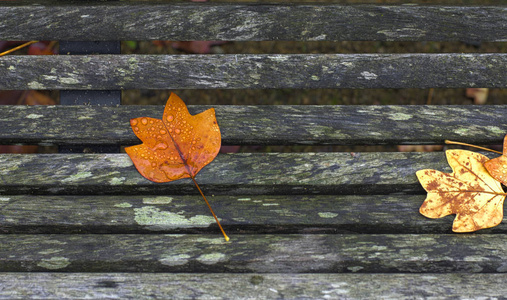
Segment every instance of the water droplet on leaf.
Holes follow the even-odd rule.
[[[137,136],[142,140],[143,144],[124,148],[131,158],[138,171],[149,180],[156,182],[167,182],[187,177],[193,177],[217,155],[220,148],[220,134],[216,122],[213,109],[203,112],[201,116],[195,118],[189,114],[183,101],[176,94],[171,94],[167,103],[161,120],[147,117],[141,117],[136,120],[129,120]],[[229,240],[213,212],[213,214],[226,240]],[[194,128],[195,121],[205,123]],[[199,143],[201,136],[205,143]],[[202,195],[206,202],[206,198]]]
[[[162,149],[160,150],[164,150],[168,148],[168,145],[165,143],[160,143],[155,146],[155,150]]]

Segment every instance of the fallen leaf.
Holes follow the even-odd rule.
[[[42,42],[38,42],[33,44],[28,47],[28,54],[31,55],[53,55],[57,52],[55,48],[56,42],[54,41],[44,41]]]
[[[507,185],[507,159],[506,155],[507,151],[507,134],[504,139],[503,150],[503,154],[496,158],[487,161],[483,164],[491,176],[502,183],[502,184]]]
[[[491,176],[483,165],[489,158],[481,154],[464,150],[447,150],[446,155],[449,164],[454,172],[450,174],[431,169],[419,170],[416,174],[421,184],[428,193],[427,197],[420,208],[420,213],[429,218],[439,218],[452,214],[456,214],[453,226],[453,232],[471,232],[481,229],[493,227],[499,224],[503,218],[503,203],[506,196],[499,182]]]
[[[128,147],[125,150],[134,163],[138,171],[146,178],[155,182],[167,182],[183,178],[193,178],[205,166],[211,162],[217,155],[220,149],[221,141],[221,136],[213,108],[194,116],[190,115],[184,102],[175,94],[171,93],[165,108],[162,120],[145,117],[132,119],[130,123],[135,134],[144,144]]]
[[[46,95],[40,92],[32,90],[26,91],[15,91],[9,90],[7,91],[0,91],[0,105],[52,105],[56,104],[54,100]],[[0,57],[6,55],[20,49],[28,46],[28,55],[39,54],[54,54],[51,50],[53,49],[54,43],[33,41],[24,43],[12,41],[2,41],[0,44],[0,51],[4,50],[4,47],[17,46],[9,50],[0,53]],[[38,146],[34,145],[0,145],[0,153],[38,153]]]
[[[398,145],[397,147],[399,152],[428,152],[441,151],[444,147],[440,145]]]
[[[14,91],[10,90],[8,91],[0,91],[0,105],[52,105],[56,104],[54,100],[48,96],[40,92],[31,90],[29,91]],[[38,146],[34,145],[0,145],[0,153],[38,153]]]
[[[220,153],[238,153],[240,148],[240,146],[222,146],[220,150]]]
[[[25,96],[24,96],[22,104],[29,105],[55,105],[56,103],[53,99],[46,95],[40,92],[31,90],[26,92]]]
[[[189,53],[203,54],[207,54],[212,52],[212,47],[215,46],[222,45],[226,43],[225,41],[179,41],[171,43],[173,44],[170,45],[175,49]]]
[[[474,104],[481,105],[485,104],[487,101],[489,90],[488,88],[467,88],[466,91],[466,97],[475,99],[474,100]]]
[[[0,145],[0,153],[37,153],[38,151],[38,146],[34,145]]]
[[[0,43],[0,51],[9,46],[17,46],[13,48],[0,53],[0,57],[1,56],[8,54],[23,48],[27,47],[27,55],[53,55],[57,52],[55,47],[57,43],[56,41],[31,41],[27,42],[9,41],[4,41]]]
[[[129,121],[136,136],[144,143],[125,148],[125,150],[142,176],[154,182],[162,183],[184,178],[191,178],[210,209],[226,240],[229,239],[223,230],[217,218],[213,212],[206,198],[195,180],[197,173],[217,156],[221,145],[221,136],[213,108],[207,110],[192,117],[183,101],[175,94],[171,93],[164,110],[162,120],[146,117],[135,118]]]
[[[18,50],[26,47],[33,44],[39,42],[37,41],[31,41],[24,43],[13,48],[2,52],[1,51],[0,56],[3,56]],[[2,47],[4,46],[3,44]]]
[[[221,51],[212,51],[213,46],[218,46],[227,43],[226,41],[173,41],[175,42],[167,41],[152,41],[153,44],[160,48],[163,48],[169,45],[173,48],[177,50],[183,51],[187,53],[203,54],[207,54],[211,53],[220,54],[215,52],[223,52]],[[191,0],[191,2],[206,2],[209,0]]]

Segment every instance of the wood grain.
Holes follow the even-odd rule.
[[[196,177],[232,239],[227,244],[189,179],[157,185],[140,176],[126,154],[0,154],[0,299],[133,298],[347,298],[351,299],[428,297],[471,298],[505,296],[507,245],[505,224],[473,234],[450,234],[452,216],[430,221],[417,212],[426,195],[414,173],[424,167],[450,172],[443,153],[262,153],[220,155]],[[44,40],[99,41],[117,40],[334,41],[362,40],[389,41],[459,41],[471,43],[507,41],[507,6],[287,4],[171,3],[136,1],[49,1],[0,2],[0,40]],[[227,89],[408,88],[506,88],[507,54],[436,54],[140,55],[5,56],[0,61],[0,89],[15,90]],[[436,144],[448,139],[474,143],[500,143],[507,129],[505,106],[459,107],[441,106],[217,106],[216,111],[226,145],[289,145]],[[145,116],[160,118],[162,107],[0,107],[0,144],[127,145],[139,143],[128,126],[130,118]],[[208,107],[189,107],[194,114]]]
[[[214,107],[222,135],[222,145],[354,145],[403,144],[443,144],[446,139],[478,144],[502,144],[503,137],[507,130],[507,121],[503,116],[507,115],[507,107],[500,105],[476,106],[379,106],[372,105],[348,106],[329,105],[315,106],[274,106],[218,105]],[[101,144],[110,144],[131,145],[141,143],[132,131],[129,120],[141,116],[151,117],[161,119],[164,106],[69,106],[0,106],[0,144],[80,144],[84,145]],[[210,106],[190,106],[189,110],[193,115],[210,108]]]
[[[103,90],[132,89],[217,89],[316,88],[462,88],[474,87],[489,88],[507,86],[507,54],[502,53],[484,54],[469,54],[449,53],[445,54],[247,54],[221,55],[110,55],[4,56],[0,61],[0,89],[38,90],[57,89],[80,90],[92,89]]]
[[[0,298],[17,299],[35,298],[40,299],[101,299],[108,297],[116,299],[145,299],[160,298],[183,299],[203,299],[228,297],[236,299],[247,299],[310,298],[314,299],[327,298],[368,299],[376,298],[395,299],[405,299],[420,295],[430,298],[439,298],[444,295],[449,298],[459,298],[465,295],[471,298],[480,298],[486,295],[496,298],[502,298],[507,292],[505,286],[506,274],[340,274],[290,274],[280,273],[270,274],[254,273],[250,274],[198,273],[194,274],[146,273],[3,273],[0,277]]]
[[[295,4],[261,4],[257,3],[243,4],[221,3],[168,3],[137,1],[107,2],[90,2],[78,5],[69,5],[69,1],[57,1],[32,5],[24,3],[3,3],[0,7],[0,38],[4,40],[72,40],[81,41],[134,40],[227,40],[231,41],[260,40],[297,40],[308,41],[329,40],[434,41],[448,40],[457,41],[505,41],[507,37],[505,26],[507,22],[506,8],[502,6],[460,6],[426,5],[422,6],[386,5]]]
[[[450,172],[445,156],[441,153],[391,153],[267,153],[221,154],[197,175],[196,179],[207,195],[260,195],[273,194],[277,195],[314,194],[383,194],[399,192],[423,194],[423,190],[418,181],[415,174],[417,170],[429,168]],[[196,189],[189,178],[162,184],[157,184],[147,180],[139,174],[126,154],[1,154],[0,161],[2,168],[0,192],[6,194],[105,194],[138,195],[145,194],[160,195],[183,194],[197,194]]]
[[[247,272],[274,273],[331,273],[354,272],[368,273],[391,272],[417,273],[424,272],[446,273],[451,272],[488,273],[505,272],[505,261],[507,257],[507,241],[495,235],[407,235],[403,234],[385,235],[357,235],[337,234],[333,235],[307,234],[272,235],[266,234],[244,235],[230,234],[231,241],[227,243],[218,233],[213,235],[190,234],[186,235],[134,234],[126,235],[92,234],[67,235],[63,234],[43,235],[0,235],[0,271],[15,272],[19,271],[116,272],[217,272],[243,273]]]
[[[365,234],[392,233],[450,233],[454,216],[438,219],[428,219],[419,214],[419,208],[427,195],[245,195],[231,196],[216,195],[208,197],[211,204],[228,233],[331,233]],[[0,197],[0,232],[9,234],[16,233],[106,233],[112,234],[125,233],[216,233],[218,229],[207,207],[198,195],[167,195],[81,196],[57,195],[53,196],[25,195],[9,195]],[[482,230],[478,233],[507,233],[507,225],[502,223],[493,229]]]

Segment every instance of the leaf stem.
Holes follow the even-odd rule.
[[[498,151],[483,147],[470,144],[459,142],[447,140],[445,140],[445,143],[448,144],[452,144],[465,146],[472,147],[487,151],[496,153],[502,155],[503,153]]]
[[[190,176],[201,195],[205,201],[212,214],[216,221],[220,229],[223,234],[226,241],[229,241],[230,239],[226,234],[221,225],[218,219],[210,205],[202,191],[196,181],[194,177],[195,176]]]
[[[25,47],[37,42],[39,41],[30,41],[23,44],[8,50],[1,53],[0,52],[0,56],[3,56],[10,53]]]

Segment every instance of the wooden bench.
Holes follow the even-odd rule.
[[[212,40],[245,41],[278,40],[313,41],[369,40],[382,41],[444,41],[499,42],[507,40],[507,6],[476,6],[400,5],[164,3],[122,1],[100,2],[0,2],[0,40],[60,40],[60,52],[80,55],[30,56],[9,55],[0,58],[0,90],[61,90],[63,106],[0,106],[0,144],[59,144],[61,154],[0,154],[0,298],[134,298],[319,298],[506,297],[507,224],[472,234],[451,234],[452,217],[430,221],[417,212],[426,195],[415,176],[417,170],[427,168],[450,171],[443,153],[354,152],[298,153],[249,153],[221,154],[196,177],[232,240],[226,243],[190,179],[157,185],[140,176],[125,153],[82,153],[118,150],[120,145],[139,144],[129,125],[129,119],[142,116],[161,117],[163,106],[119,106],[120,89],[191,89],[330,88],[334,89],[472,87],[496,88],[507,86],[507,55],[503,53],[473,54],[447,53],[359,54],[118,55],[119,40]],[[445,139],[491,144],[500,143],[507,130],[507,105],[477,106],[308,106],[280,105],[272,106],[214,105],[225,145],[355,145],[442,144]],[[191,105],[192,99],[185,99],[193,114],[209,107]],[[106,42],[109,54],[96,54]]]

